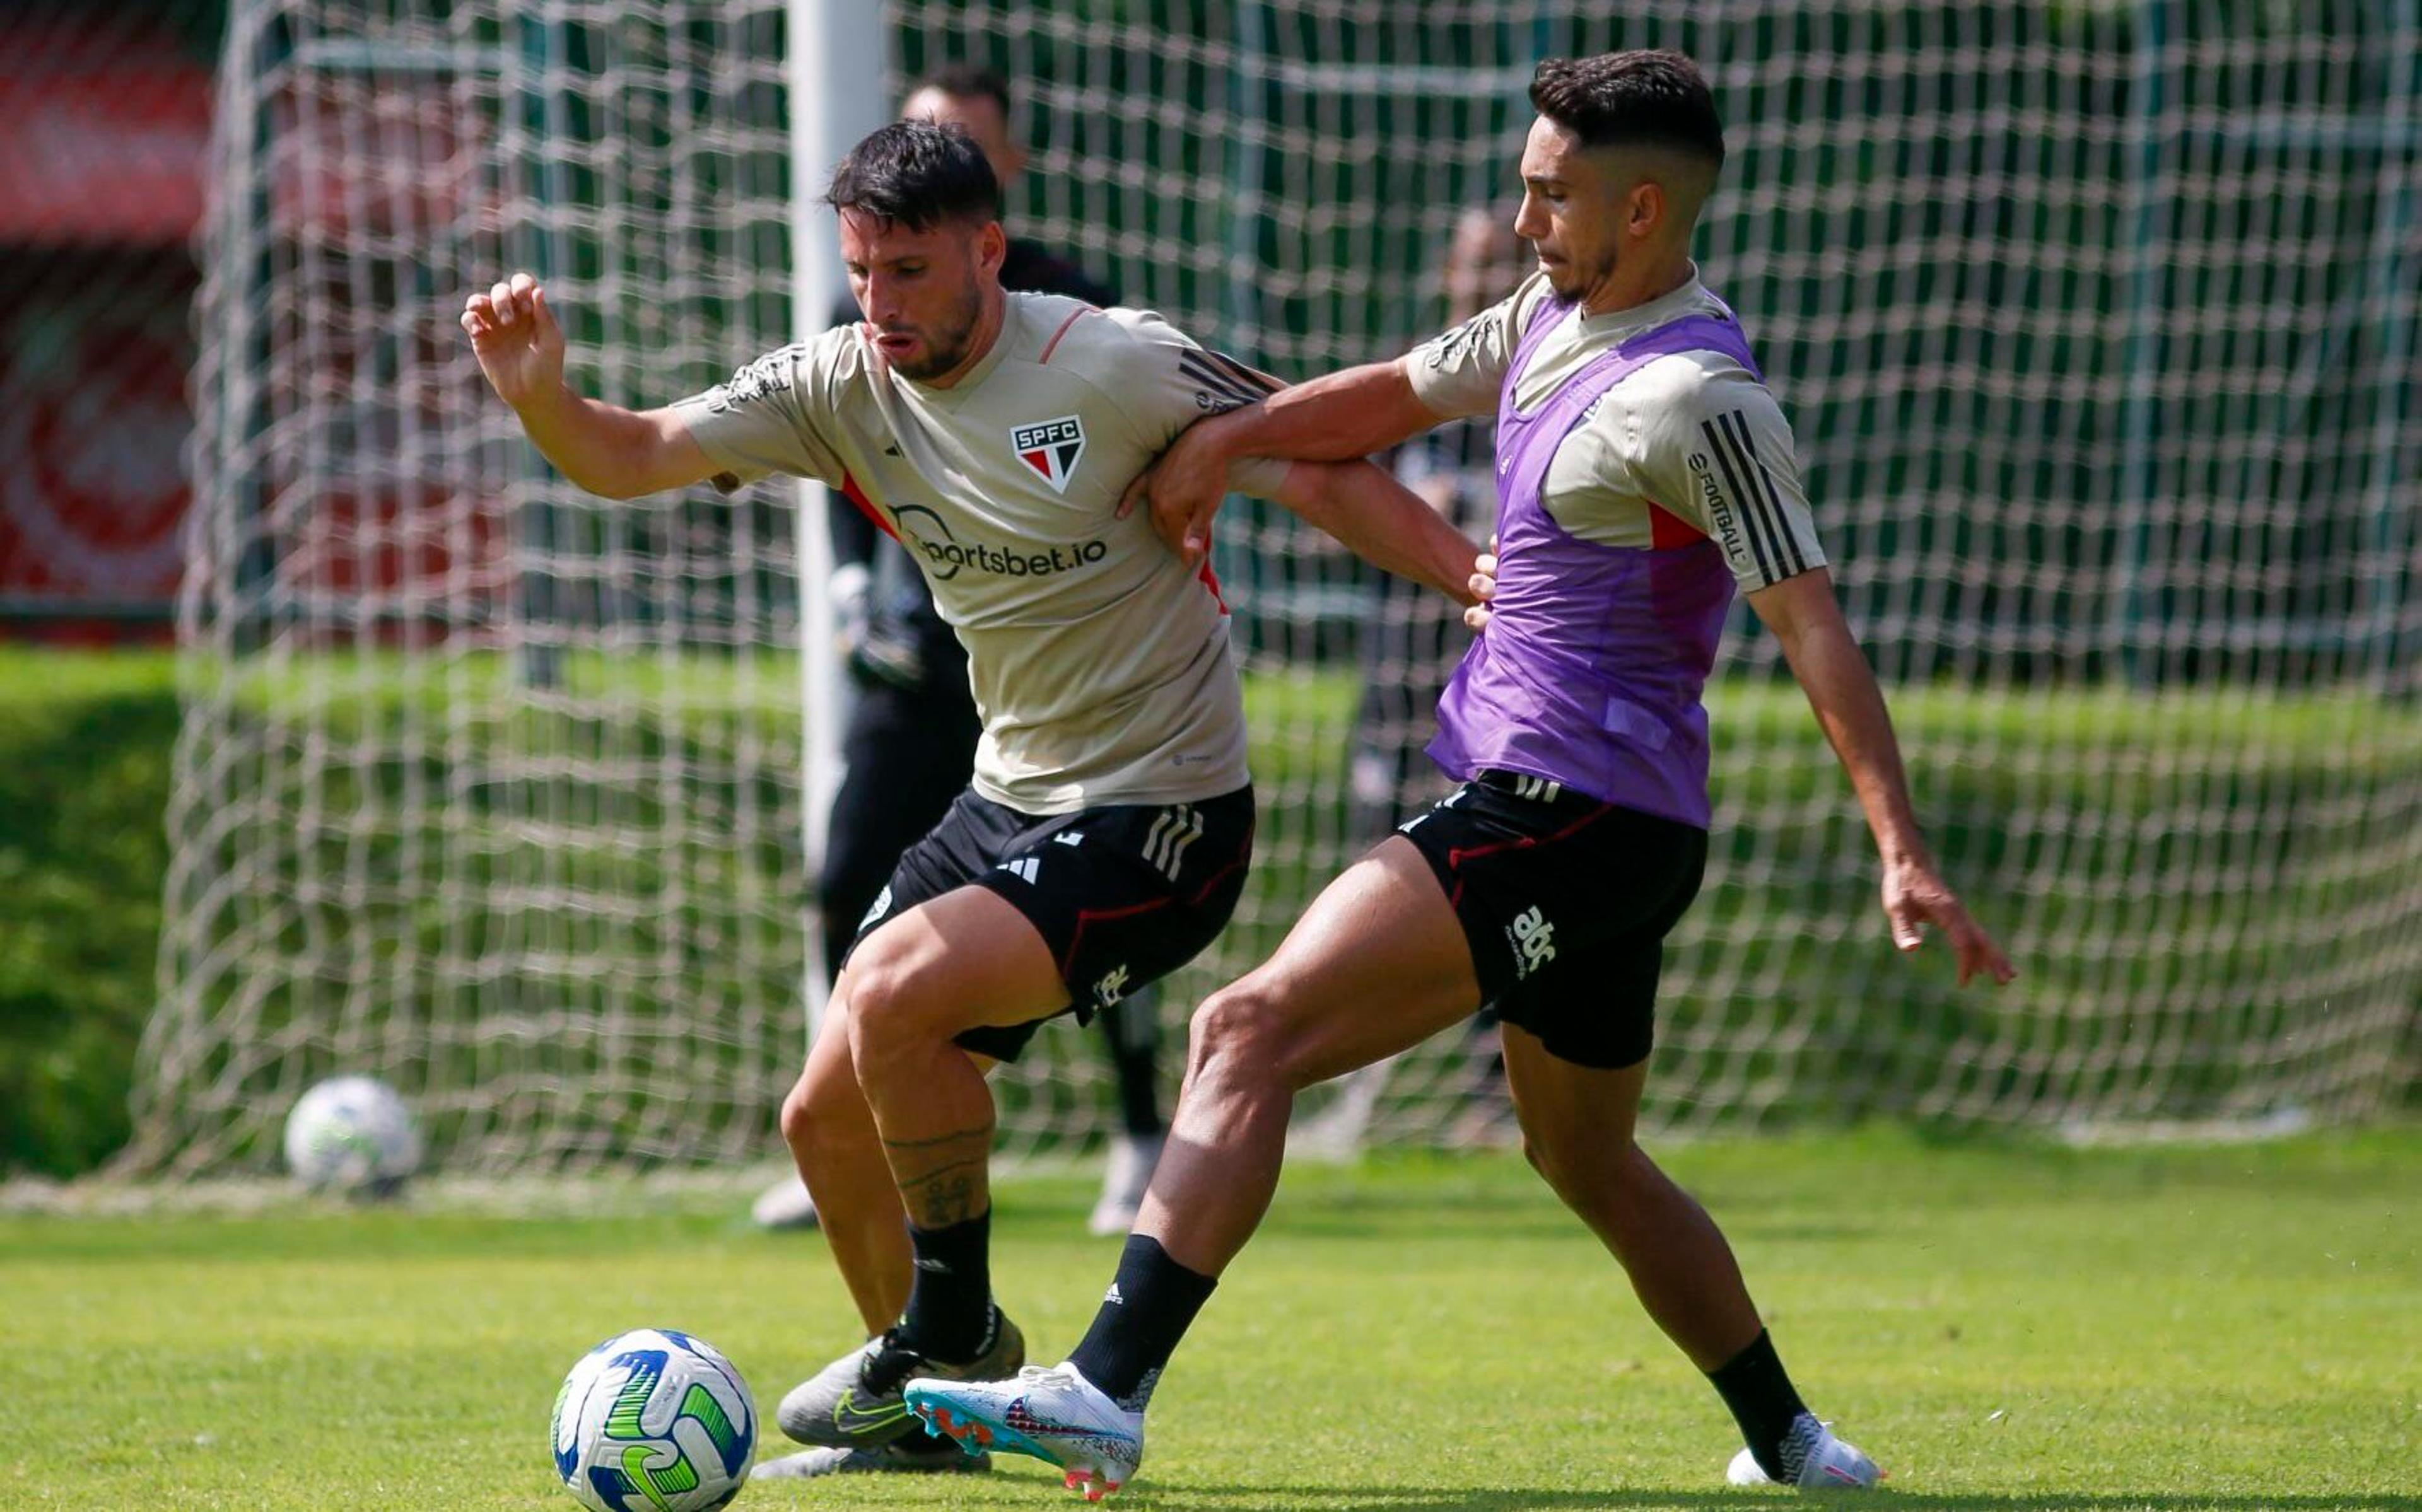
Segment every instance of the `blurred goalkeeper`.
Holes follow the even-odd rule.
[[[1432,756],[1460,786],[1359,861],[1316,898],[1267,963],[1209,998],[1192,1020],[1187,1075],[1164,1157],[1103,1306],[1068,1362],[1001,1384],[911,1381],[910,1405],[941,1431],[1055,1461],[1089,1498],[1118,1489],[1141,1462],[1145,1408],[1175,1347],[1272,1198],[1295,1092],[1405,1049],[1493,1001],[1502,1021],[1505,1068],[1531,1162],[1613,1255],[1651,1317],[1709,1380],[1742,1435],[1727,1478],[1812,1488],[1873,1486],[1878,1466],[1807,1410],[1769,1336],[1723,1234],[1635,1142],[1664,940],[1696,896],[1708,846],[1708,743],[1702,694],[1737,588],[1773,634],[1851,780],[1882,858],[1882,902],[1895,946],[1914,951],[1928,926],[1947,936],[1959,979],[2010,979],[2010,966],[1937,872],[1915,819],[1881,694],[1833,599],[1783,415],[1730,309],[1700,282],[1690,241],[1725,155],[1717,105],[1695,66],[1675,53],[1626,53],[1543,62],[1534,75],[1517,231],[1533,243],[1539,270],[1509,298],[1405,357],[1317,379],[1189,430],[1141,485],[1172,544],[1201,553],[1229,454],[1310,458],[1365,455],[1457,416],[1495,414],[1499,552],[1479,580],[1486,628],[1440,701]]]
[[[831,811],[818,894],[825,962],[836,980],[851,937],[904,850],[936,823],[969,780],[981,724],[969,689],[965,653],[910,557],[844,500],[835,498],[827,509],[836,567],[828,586],[856,692],[842,740],[845,772]],[[1113,1071],[1120,1119],[1089,1228],[1096,1234],[1123,1234],[1131,1226],[1165,1134],[1157,1082],[1157,991],[1146,989],[1102,1011],[1097,1021]],[[962,63],[936,70],[911,87],[902,117],[962,128],[983,152],[1007,194],[1026,158],[1011,132],[1009,85],[997,71]],[[1014,236],[999,273],[1004,289],[1069,296],[1102,308],[1116,304],[1115,295],[1072,261]],[[814,1209],[802,1185],[791,1177],[760,1197],[755,1215],[767,1227],[801,1226],[814,1223]],[[858,312],[845,304],[835,323],[854,323]]]
[[[526,273],[468,299],[463,320],[487,378],[545,457],[575,485],[620,499],[715,480],[727,490],[777,472],[823,480],[912,552],[961,643],[983,726],[970,785],[899,864],[862,922],[780,1125],[871,1338],[785,1395],[775,1417],[793,1439],[853,1455],[906,1457],[908,1377],[988,1380],[1016,1372],[1025,1346],[990,1291],[988,1169],[997,1112],[983,1074],[1063,1012],[1086,1019],[1192,959],[1223,929],[1242,891],[1255,826],[1241,694],[1217,579],[1165,547],[1146,517],[1120,509],[1124,491],[1177,434],[1201,418],[1275,392],[1276,382],[1183,336],[1154,314],[1001,288],[1007,244],[993,170],[964,131],[904,120],[861,140],[834,172],[827,193],[861,320],[749,362],[726,383],[666,408],[635,413],[574,395],[564,383],[564,340],[542,288]],[[1375,563],[1469,600],[1472,544],[1375,466],[1242,462],[1235,486],[1283,504]]]

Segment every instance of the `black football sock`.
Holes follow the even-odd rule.
[[[1091,1328],[1068,1359],[1086,1380],[1128,1411],[1143,1411],[1164,1367],[1218,1281],[1191,1270],[1172,1260],[1155,1238],[1134,1233],[1127,1238],[1116,1276]]]
[[[983,1214],[949,1226],[929,1230],[908,1225],[915,1261],[912,1288],[901,1324],[902,1341],[927,1359],[957,1365],[979,1358],[989,1340],[993,1315],[988,1272],[989,1208]]]
[[[1708,1377],[1740,1427],[1745,1444],[1768,1477],[1785,1485],[1796,1484],[1806,1444],[1793,1432],[1796,1420],[1808,1412],[1781,1364],[1768,1332],[1762,1329],[1754,1340]]]

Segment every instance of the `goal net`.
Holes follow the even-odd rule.
[[[266,1164],[284,1113],[310,1082],[343,1071],[380,1075],[415,1101],[441,1162],[475,1170],[761,1156],[804,1038],[801,732],[794,538],[787,499],[768,490],[733,505],[711,493],[622,505],[588,498],[548,473],[482,382],[456,319],[468,289],[519,267],[547,277],[585,392],[642,407],[709,384],[744,354],[786,341],[789,190],[779,0],[503,4],[415,0],[236,0],[220,72],[197,381],[197,490],[180,623],[186,716],[177,755],[159,1012],[144,1042],[133,1165]]]
[[[1956,990],[1938,950],[1895,959],[1858,808],[1773,646],[1742,612],[1711,690],[1718,833],[1702,897],[1668,947],[1649,1119],[1671,1130],[1878,1116],[2103,1130],[2265,1128],[2370,1116],[2411,1096],[2422,995],[2422,639],[2414,337],[2422,318],[2422,3],[2278,8],[2216,0],[1730,0],[1725,5],[896,3],[886,13],[894,82],[960,59],[1002,69],[1031,158],[1011,220],[1197,335],[1293,379],[1400,351],[1444,322],[1439,269],[1456,217],[1508,195],[1539,56],[1675,45],[1707,67],[1733,150],[1699,248],[1789,411],[1840,593],[1884,680],[1938,859],[2023,973],[2011,988]],[[797,583],[786,494],[604,505],[549,476],[484,392],[451,320],[468,282],[524,266],[550,277],[590,392],[647,403],[699,386],[787,335],[782,8],[768,2],[238,0],[223,78],[203,333],[197,507],[181,623],[188,676],[159,1016],[146,1046],[135,1164],[193,1168],[267,1159],[267,1132],[309,1081],[342,1070],[385,1075],[417,1100],[446,1162],[483,1170],[763,1156],[805,1033]],[[1188,1003],[1266,956],[1306,900],[1420,791],[1423,721],[1368,693],[1434,682],[1457,636],[1289,521],[1237,504],[1222,526],[1264,811],[1254,877],[1235,927],[1163,997],[1174,1043]],[[1503,1138],[1488,1029],[1443,1037],[1305,1110],[1360,1142]],[[1093,1037],[1054,1031],[999,1081],[1007,1146],[1025,1154],[1077,1148],[1103,1127],[1109,1093]]]

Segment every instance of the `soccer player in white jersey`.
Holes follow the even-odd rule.
[[[777,1421],[802,1442],[874,1451],[914,1428],[899,1389],[912,1373],[978,1380],[1014,1372],[1024,1348],[988,1286],[988,1164],[995,1113],[983,1068],[1017,1054],[1041,1022],[1074,1008],[1080,1019],[1185,963],[1221,930],[1243,886],[1254,820],[1240,692],[1216,579],[1166,548],[1145,516],[1120,511],[1123,491],[1187,425],[1268,394],[1275,382],[1188,340],[1152,314],[1002,289],[997,275],[1005,250],[995,176],[964,132],[909,120],[873,132],[836,168],[826,198],[840,213],[841,250],[864,320],[753,361],[724,384],[667,408],[636,413],[575,396],[562,382],[563,339],[535,282],[523,274],[470,300],[463,319],[487,377],[542,452],[576,484],[615,498],[785,472],[824,480],[911,549],[969,656],[969,679],[984,723],[970,789],[902,861],[858,932],[781,1124],[872,1339],[786,1395]],[[1476,553],[1469,541],[1376,467],[1360,462],[1240,464],[1235,484],[1287,505],[1374,562],[1469,600]]]
[[[1960,981],[2012,972],[1938,874],[1918,832],[1881,694],[1835,603],[1782,416],[1729,310],[1699,282],[1689,240],[1724,156],[1721,124],[1705,80],[1679,54],[1630,53],[1542,63],[1534,78],[1517,230],[1534,244],[1539,271],[1510,298],[1404,358],[1319,379],[1189,430],[1144,484],[1172,542],[1199,554],[1228,456],[1339,457],[1367,454],[1457,415],[1497,414],[1500,540],[1483,632],[1441,701],[1433,755],[1462,786],[1381,844],[1322,893],[1267,963],[1208,999],[1193,1019],[1187,1075],[1164,1156],[1105,1302],[1068,1363],[997,1385],[912,1380],[910,1406],[944,1434],[1053,1460],[1092,1499],[1118,1487],[1141,1460],[1144,1407],[1178,1340],[1263,1214],[1278,1179],[1287,1115],[1298,1089],[1398,1052],[1493,1001],[1502,1019],[1505,1067],[1531,1162],[1613,1253],[1652,1317],[1710,1379],[1743,1434],[1729,1477],[1808,1487],[1873,1485],[1876,1464],[1808,1412],[1776,1354],[1724,1238],[1635,1143],[1663,938],[1695,896],[1707,846],[1707,746],[1702,691],[1736,585],[1776,637],[1855,787],[1883,859],[1882,900],[1895,945],[1911,951],[1928,923],[1949,935]]]

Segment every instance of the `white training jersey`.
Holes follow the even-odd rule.
[[[841,491],[920,561],[940,613],[967,647],[972,694],[983,722],[972,783],[981,795],[1026,814],[1054,815],[1109,803],[1160,804],[1216,798],[1249,782],[1241,695],[1217,583],[1206,569],[1191,573],[1153,531],[1147,509],[1113,518],[1124,490],[1192,420],[1260,398],[1276,382],[1194,344],[1152,312],[1097,308],[1066,297],[1010,292],[999,336],[977,366],[949,389],[895,376],[857,323],[749,362],[728,382],[672,407],[731,487],[777,472],[815,478]],[[1287,464],[1256,461],[1236,479],[1249,492],[1274,492]]]
[[[1759,379],[1725,353],[1703,350],[1666,355],[1644,364],[1611,388],[1563,440],[1545,475],[1542,504],[1560,526],[1578,538],[1618,548],[1662,549],[1703,536],[1718,541],[1740,588],[1750,592],[1826,565],[1796,461],[1792,432],[1773,397]],[[1507,299],[1418,348],[1404,363],[1414,392],[1430,410],[1447,417],[1495,413],[1512,360],[1541,302],[1553,299],[1545,275],[1535,273]],[[1692,314],[1725,314],[1693,272],[1682,288],[1643,305],[1586,318],[1577,310],[1559,317],[1518,382],[1516,401],[1530,411],[1602,353],[1632,335]]]

